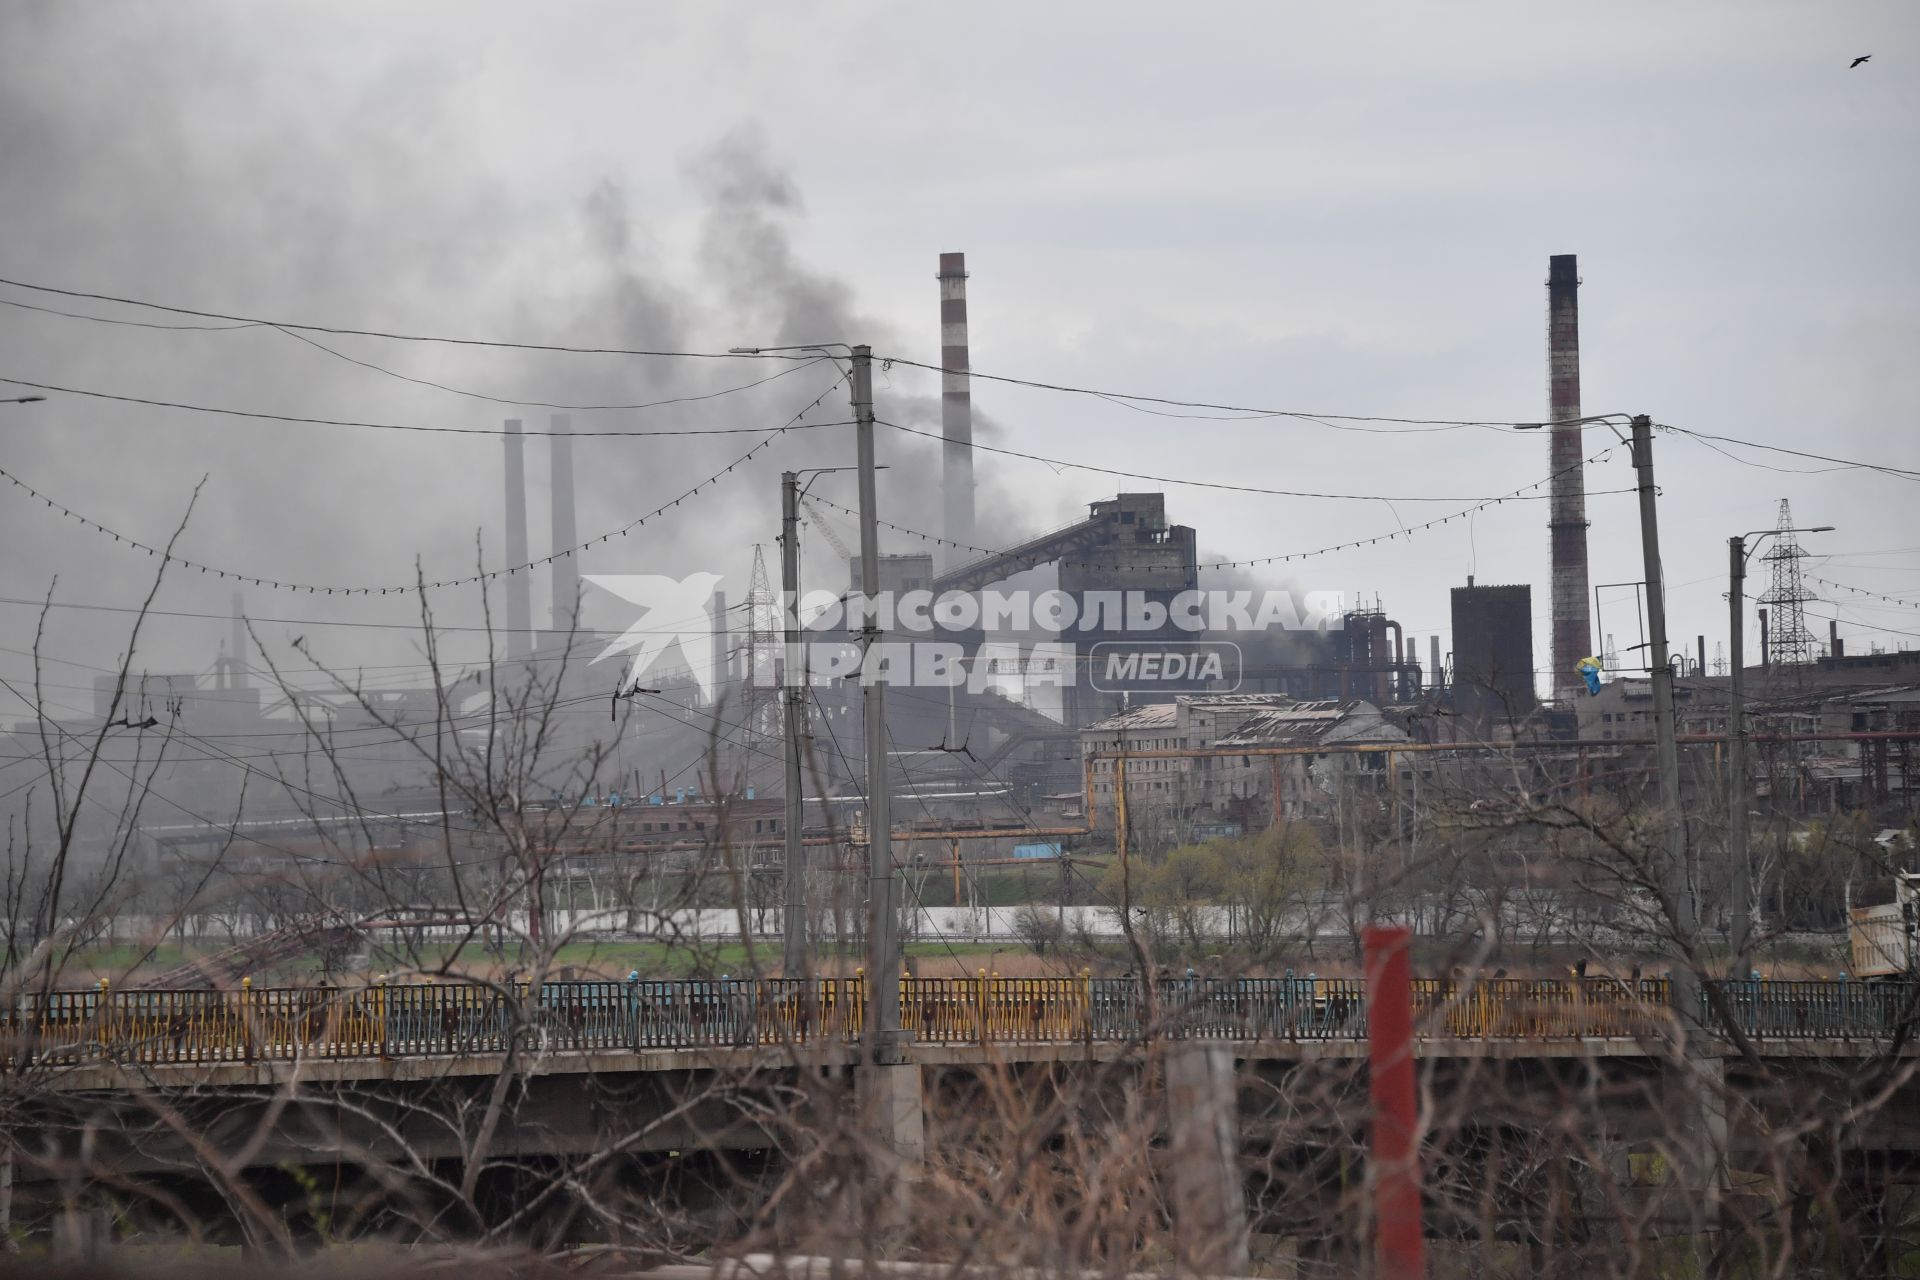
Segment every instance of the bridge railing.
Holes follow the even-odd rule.
[[[1712,997],[1717,994],[1726,1007],[1726,1014],[1743,1034],[1756,1039],[1885,1039],[1903,1031],[1911,1035],[1920,1034],[1920,982],[1803,981],[1754,979],[1710,982],[1702,993],[1702,1025],[1717,1030],[1721,1016]]]
[[[171,991],[90,989],[24,995],[0,1015],[0,1061],[60,1063],[107,1059],[133,1064],[251,1062],[265,1060],[500,1055],[513,1045],[529,1051],[684,1049],[857,1042],[865,1010],[863,978],[858,976],[809,979],[701,979],[482,984],[449,982],[380,983],[364,988],[301,987]],[[1364,981],[1337,977],[1157,977],[1145,986],[1136,978],[1004,977],[982,973],[972,977],[903,979],[902,1022],[924,1043],[1117,1042],[1148,1036],[1238,1041],[1353,1041],[1366,1036]],[[1597,1037],[1650,1038],[1671,1021],[1673,992],[1667,980],[1418,978],[1414,980],[1415,1032],[1428,1040],[1540,1040]],[[1883,1039],[1920,1027],[1920,983],[1758,981],[1709,983],[1701,1017],[1710,1031],[1719,1027],[1718,999],[1743,1034],[1758,1039]]]
[[[1672,989],[1666,979],[1623,980],[1605,977],[1569,979],[1497,978],[1488,979],[1423,978],[1413,980],[1416,1031],[1426,1036],[1462,1039],[1520,1039],[1646,1037],[1671,1021]]]

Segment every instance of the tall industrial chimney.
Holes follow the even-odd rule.
[[[940,253],[938,274],[941,308],[942,421],[943,447],[942,485],[944,501],[943,536],[950,541],[970,546],[976,542],[970,386],[970,366],[964,253]],[[966,560],[970,553],[951,547],[934,548],[942,570]]]
[[[551,629],[558,633],[568,632],[574,627],[579,591],[579,576],[577,556],[561,552],[571,552],[577,540],[571,423],[568,415],[552,415],[551,484],[552,556],[552,600]]]
[[[1429,689],[1439,690],[1445,681],[1442,663],[1441,637],[1437,634],[1430,637],[1430,646],[1431,662],[1429,680]]]
[[[507,569],[516,569],[529,563],[524,448],[521,419],[507,419],[504,425],[505,467],[505,560]],[[533,648],[531,629],[531,570],[509,573],[506,579],[506,651],[510,660],[527,656]]]
[[[1579,697],[1584,684],[1576,666],[1591,650],[1588,555],[1583,468],[1583,430],[1577,420],[1581,415],[1577,289],[1579,282],[1575,254],[1550,257],[1549,292],[1549,391],[1551,430],[1550,457],[1551,634],[1552,688],[1554,700],[1566,705]]]

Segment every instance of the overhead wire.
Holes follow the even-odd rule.
[[[159,617],[231,621],[232,614],[197,611],[170,610],[80,602],[0,596],[0,606],[24,607],[132,614]],[[417,632],[426,624],[419,622],[393,623],[335,619],[266,617],[247,615],[248,622],[307,627],[336,627]],[[527,634],[540,635],[555,634],[554,628],[443,624],[431,623],[434,633]],[[561,660],[560,656],[542,657],[536,656],[526,660],[540,662]],[[728,606],[728,612],[749,607],[743,603]],[[659,631],[678,630],[670,625],[663,625]],[[640,632],[648,633],[656,629],[642,627]],[[427,664],[409,664],[424,668]]]
[[[1804,576],[1809,580],[1834,589],[1845,591],[1853,595],[1865,597],[1897,607],[1920,609],[1920,601],[1871,591],[1810,574]]]
[[[107,293],[65,288],[0,276],[0,284],[40,294],[108,303],[220,322],[229,328],[262,327],[409,342],[565,353],[712,360],[763,359],[809,362],[820,358],[809,349],[786,351],[746,348],[709,352],[468,338],[295,321],[201,309]],[[1610,413],[1560,420],[1514,419],[1474,419],[1350,414],[1275,408],[1154,396],[1009,376],[973,369],[952,369],[902,356],[881,354],[882,367],[896,365],[1032,389],[1089,396],[1116,403],[1202,410],[1237,415],[1240,420],[1287,418],[1331,424],[1366,424],[1523,429],[1618,421],[1630,415]],[[1920,480],[1920,470],[1840,458],[1659,423],[1655,426],[1689,436],[1845,466],[1874,470],[1906,479]],[[57,312],[70,317],[114,322],[112,318]]]
[[[543,430],[526,427],[510,431],[505,428],[439,426],[297,415],[237,409],[114,393],[17,378],[0,376],[1,384],[66,395],[209,415],[292,424],[417,433],[496,437],[510,435],[529,437],[566,436],[575,439],[613,438],[630,439],[759,434],[768,430],[764,427],[712,427],[690,428]],[[810,430],[850,423],[822,423],[784,425],[779,432]],[[782,372],[796,372],[809,366],[798,366]],[[650,406],[603,406],[633,408]]]
[[[256,326],[325,334],[359,336],[394,341],[558,353],[714,360],[767,359],[789,361],[811,361],[818,356],[784,352],[740,351],[704,352],[471,338],[320,324],[206,310],[112,294],[69,289],[0,276],[0,285],[56,296],[109,303],[165,313],[232,323],[233,327]]]
[[[1532,492],[1554,481],[1560,471],[1516,490],[1484,499],[1455,512],[1369,538],[1356,539],[1311,550],[1244,559],[1196,563],[1195,569],[1210,570],[1259,566],[1301,560],[1412,536],[1416,532],[1431,529],[1505,502],[1531,500],[1549,495],[1537,495]],[[875,521],[883,527],[920,540],[978,554],[983,558],[1007,555],[1016,548],[988,549],[932,535],[885,520]],[[1099,569],[1117,572],[1140,571],[1138,566],[1062,558],[1037,562],[1086,569]],[[816,495],[809,495],[809,502],[817,502],[842,514],[858,518],[859,512]],[[1606,447],[1567,471],[1605,461],[1619,446]],[[1589,497],[1637,492],[1631,487],[1587,491]]]
[[[877,424],[949,446],[958,443],[967,448],[1040,463],[1059,470],[1078,470],[1127,479],[1221,491],[1304,499],[1394,502],[1474,502],[1472,496],[1450,495],[1395,495],[1286,489],[1224,481],[1202,480],[1126,470],[1094,463],[1075,461],[992,445],[976,440],[965,442],[948,441],[938,433],[877,418]]]
[[[796,363],[767,377],[710,392],[665,398],[647,402],[627,403],[571,403],[501,397],[428,379],[408,375],[336,350],[303,333],[274,326],[276,331],[313,347],[340,360],[399,380],[461,396],[511,407],[524,407],[587,412],[594,411],[641,411],[668,406],[707,401],[753,389],[812,367],[826,357],[803,363]]]
[[[271,589],[335,596],[404,594],[476,584],[531,570],[574,555],[594,545],[622,536],[690,500],[764,451],[808,413],[819,406],[848,376],[842,374],[809,404],[742,455],[681,494],[620,527],[549,555],[521,564],[465,576],[404,585],[366,586],[316,584],[277,580],[217,567],[175,554],[125,535],[52,499],[8,471],[0,468],[0,476],[44,505],[98,533],[169,562],[219,578]]]
[[[1834,464],[1838,467],[1869,470],[1904,480],[1920,481],[1920,470],[1898,467],[1888,464],[1848,459],[1681,427],[1666,423],[1653,423],[1657,429],[1690,438],[1700,443],[1717,442]]]
[[[1522,429],[1624,420],[1631,416],[1624,413],[1610,413],[1558,420],[1510,419],[1453,419],[1350,414],[1250,406],[1152,396],[999,375],[968,368],[951,369],[899,356],[880,354],[875,357],[887,365],[896,364],[942,374],[955,374],[995,383],[1143,405],[1205,410],[1240,415],[1236,420],[1250,421],[1262,419],[1286,418],[1335,423]]]

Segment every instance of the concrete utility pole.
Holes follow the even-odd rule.
[[[1647,415],[1635,415],[1631,424],[1632,455],[1637,477],[1649,631],[1649,661],[1654,710],[1661,827],[1665,845],[1660,892],[1675,935],[1676,960],[1671,977],[1673,1003],[1678,1011],[1687,1083],[1678,1091],[1676,1116],[1687,1160],[1692,1165],[1681,1182],[1690,1194],[1700,1195],[1699,1219],[1710,1232],[1718,1228],[1724,1183],[1722,1156],[1727,1142],[1727,1120],[1720,1094],[1724,1086],[1724,1064],[1705,1054],[1696,888],[1697,878],[1687,855],[1685,822],[1681,807],[1671,657],[1668,644],[1652,456],[1652,423]]]
[[[1745,977],[1749,947],[1752,888],[1749,848],[1748,810],[1749,804],[1744,706],[1744,584],[1747,553],[1745,536],[1729,538],[1729,642],[1732,655],[1729,689],[1727,808],[1729,876],[1733,882],[1731,936],[1733,956],[1730,976],[1736,980]]]
[[[1644,414],[1632,418],[1632,452],[1637,476],[1649,631],[1649,660],[1666,859],[1663,875],[1681,958],[1674,975],[1674,995],[1684,1023],[1693,1029],[1700,1015],[1698,975],[1694,967],[1698,928],[1695,880],[1686,852],[1686,833],[1681,808],[1672,673],[1667,632],[1651,447],[1651,420]]]
[[[802,838],[804,823],[803,786],[803,740],[808,736],[806,668],[802,657],[798,617],[799,569],[798,525],[799,479],[794,471],[782,474],[782,519],[781,552],[784,659],[782,673],[785,743],[783,968],[788,979],[802,979],[810,972],[806,911],[806,853]]]
[[[901,958],[890,835],[890,787],[883,684],[868,667],[871,650],[880,641],[877,488],[870,348],[864,345],[852,347],[852,404],[856,421],[862,590],[863,600],[860,641],[868,800],[869,896],[867,1032],[873,1061],[878,1064],[903,1062],[899,988]]]
[[[870,346],[851,347],[851,397],[856,426],[863,609],[859,641],[866,736],[869,878],[866,1016],[862,1034],[869,1062],[869,1113],[876,1135],[911,1169],[924,1158],[924,1123],[921,1105],[919,1070],[906,1053],[907,1034],[902,1027],[900,993],[902,961],[890,833],[890,789],[883,684],[869,665],[873,647],[880,640],[877,487]]]

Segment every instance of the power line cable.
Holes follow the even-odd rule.
[[[257,326],[316,333],[366,337],[384,340],[558,353],[717,360],[763,359],[809,361],[819,358],[813,354],[749,351],[701,352],[512,341],[429,335],[342,326],[332,326],[210,311],[116,295],[55,287],[2,277],[0,284],[42,294],[110,303],[202,319],[230,322],[233,327]]]
[[[352,419],[341,419],[244,410],[121,394],[0,376],[0,384],[95,399],[204,414],[283,423],[430,434],[489,436],[518,435],[527,437],[566,436],[576,439],[609,438],[658,438],[755,434],[767,430],[763,427],[670,428],[641,430],[579,430],[559,431],[532,429],[509,431],[503,428],[431,426]],[[850,423],[820,423],[783,425],[779,432],[817,429]],[[612,408],[634,408],[651,406],[594,406]],[[783,375],[809,366],[798,366]]]
[[[1631,414],[1610,413],[1563,420],[1455,419],[1362,415],[1256,407],[1142,395],[991,374],[968,368],[951,369],[898,356],[880,355],[884,367],[896,364],[944,374],[962,374],[971,378],[1034,389],[1088,396],[1113,402],[1131,402],[1131,406],[1146,405],[1214,411],[1238,416],[1232,420],[1249,421],[1276,418],[1287,418],[1321,422],[1324,426],[1336,423],[1384,424],[1410,426],[1475,427],[1522,429],[1627,420]]]
[[[1826,621],[1838,622],[1846,625],[1886,633],[1920,638],[1920,632],[1909,631],[1848,617],[1842,617],[1835,614],[1812,613],[1813,616]],[[1746,594],[1744,598],[1757,605],[1769,603],[1760,596]]]
[[[1550,497],[1532,492],[1552,482],[1560,473],[1556,473],[1509,493],[1483,499],[1459,511],[1370,538],[1358,539],[1311,550],[1237,560],[1197,563],[1195,569],[1213,570],[1258,566],[1306,559],[1407,537],[1510,501],[1522,501]],[[991,557],[1006,555],[1010,549],[993,550],[930,535],[883,519],[876,522],[887,529],[925,541]],[[1098,569],[1117,572],[1142,571],[1139,566],[1062,558],[1057,561],[1035,561],[1085,569]],[[819,503],[847,516],[858,517],[858,512],[817,495],[810,495],[808,501]],[[1576,470],[1606,460],[1618,446],[1610,446],[1567,470]],[[1631,487],[1587,491],[1589,497],[1637,492]]]
[[[1828,587],[1848,592],[1853,595],[1865,597],[1884,602],[1891,606],[1920,609],[1920,602],[1907,598],[1870,591],[1809,574],[1808,579]]]
[[[464,397],[506,406],[578,411],[641,411],[668,406],[709,401],[755,388],[812,367],[826,358],[792,365],[774,374],[749,382],[705,393],[665,398],[649,402],[581,404],[501,397],[428,379],[411,376],[341,352],[299,332],[276,327],[276,331],[345,362],[403,381]]]
[[[574,403],[504,397],[409,375],[347,354],[295,330],[254,322],[215,325],[171,324],[85,314],[27,303],[14,299],[0,298],[0,306],[108,325],[164,330],[222,332],[265,327],[315,348],[342,361],[400,380],[461,396],[506,406],[578,411],[622,410],[646,410],[665,406],[706,401],[749,390],[812,366],[819,361],[797,364],[767,377],[710,392],[634,403]]]
[[[596,544],[627,536],[631,531],[681,505],[766,450],[781,435],[794,428],[799,418],[820,405],[843,380],[843,376],[789,421],[776,428],[744,454],[673,499],[618,528],[548,556],[495,571],[423,583],[388,586],[352,586],[312,584],[275,580],[218,568],[174,554],[122,534],[54,500],[2,468],[0,477],[67,517],[115,541],[205,574],[271,589],[329,595],[377,595],[402,594],[476,584],[523,572],[576,554]]]
[[[1654,423],[1658,429],[1690,438],[1702,443],[1714,441],[1817,461],[1835,464],[1839,467],[1870,470],[1900,479],[1920,481],[1920,471],[1878,463],[1846,459],[1679,427],[1664,423]]]
[[[986,444],[977,440],[966,443],[965,447],[1044,464],[1057,470],[1080,470],[1132,480],[1268,496],[1308,499],[1393,502],[1471,502],[1473,497],[1456,495],[1395,495],[1293,490],[1220,481],[1199,480],[1131,471],[1090,463],[1057,458]],[[882,419],[875,419],[879,424],[909,434],[951,445],[940,434]]]
[[[231,621],[231,614],[146,608],[53,600],[0,596],[0,606],[62,609],[78,611],[133,614],[157,617]],[[307,627],[337,627],[418,632],[423,624],[418,622],[388,623],[338,619],[260,617],[249,616],[250,622]],[[555,634],[553,628],[509,628],[502,626],[461,625],[433,623],[434,633],[529,634]],[[556,661],[562,658],[557,655],[549,658],[534,657],[523,661]],[[748,607],[744,603],[727,607],[729,612]],[[676,631],[672,626],[662,626],[659,631]],[[643,633],[652,632],[653,628],[642,628]]]

